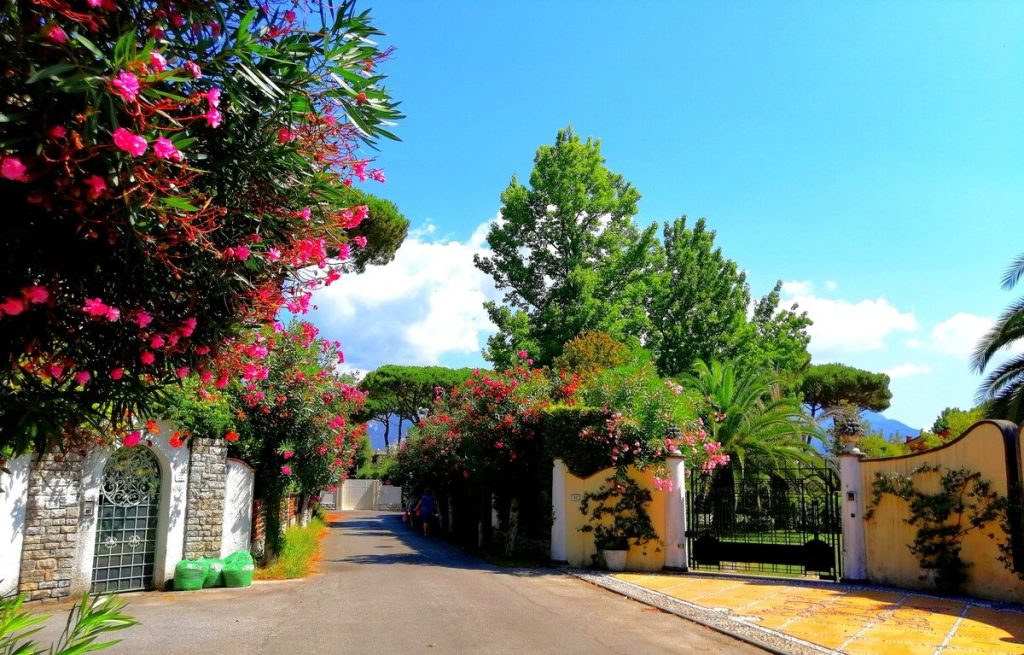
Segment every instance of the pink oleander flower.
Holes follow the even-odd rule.
[[[139,328],[143,328],[147,327],[153,320],[153,316],[147,312],[140,309],[135,315],[135,321]]]
[[[291,475],[292,471],[292,468],[288,465],[283,465],[280,469],[281,473],[286,476]]]
[[[55,140],[60,139],[66,137],[67,131],[65,127],[60,125],[56,125],[51,127],[48,133],[49,137]]]
[[[92,175],[84,180],[84,182],[89,188],[89,196],[91,199],[95,199],[101,195],[107,188],[106,182],[103,177],[96,175]]]
[[[166,342],[163,336],[159,335],[155,335],[150,341],[150,347],[154,349],[160,348],[164,346]]]
[[[138,157],[145,153],[148,143],[144,137],[137,135],[122,127],[120,127],[114,130],[113,137],[114,143],[118,148],[127,152],[133,157]]]
[[[140,356],[140,361],[145,365],[149,365],[153,364],[155,360],[155,356],[152,352],[144,351]]]
[[[243,261],[247,260],[251,253],[248,247],[244,245],[238,245],[234,250],[234,255],[238,260]]]
[[[11,315],[19,315],[25,308],[25,304],[23,300],[19,298],[8,297],[3,303],[0,303],[0,313]]]
[[[108,321],[113,322],[117,322],[120,317],[120,309],[110,306],[108,306],[104,316]]]
[[[205,345],[201,345],[195,349],[195,354],[202,356],[207,355],[211,350],[209,346]]]
[[[80,371],[75,375],[75,379],[78,384],[82,386],[86,385],[91,379],[91,374],[87,371]]]
[[[46,302],[49,298],[49,293],[45,286],[37,285],[32,285],[34,286],[25,287],[21,290],[23,298],[31,304],[38,304]]]
[[[178,150],[170,140],[165,137],[158,137],[154,143],[154,153],[157,158],[166,159],[181,162],[185,156]]]
[[[49,375],[54,378],[58,378],[62,376],[64,371],[64,367],[59,364],[55,363],[49,365],[48,370]]]
[[[296,19],[296,14],[293,10],[288,10],[283,13],[284,20],[288,23],[294,23]]]
[[[110,308],[99,298],[93,298],[91,299],[86,299],[82,309],[85,313],[91,316],[98,317],[106,316]]]
[[[311,209],[308,207],[304,207],[298,214],[299,218],[306,221],[310,220],[311,216]]]
[[[196,79],[202,79],[202,74],[201,70],[198,65],[190,61],[184,63],[184,68]]]
[[[187,317],[179,329],[179,332],[182,337],[191,337],[197,326],[197,319],[194,317]],[[199,354],[205,354],[204,352]]]
[[[383,170],[379,169],[375,169],[370,172],[370,177],[376,181],[381,183],[385,183],[386,179]]]
[[[219,127],[222,121],[222,113],[215,107],[210,107],[205,115],[205,118],[209,127],[215,128]]]
[[[189,367],[182,366],[176,370],[176,375],[181,379],[187,378],[190,372]]]
[[[219,88],[215,87],[208,90],[204,95],[211,107],[219,107],[220,100],[222,92]]]
[[[290,450],[286,450],[282,452],[282,456],[284,460],[290,460],[293,456],[294,458],[294,451]]]
[[[528,356],[528,354],[526,350],[519,350],[517,353],[518,358],[522,359],[526,359]]]
[[[282,144],[290,142],[295,139],[295,134],[290,129],[286,128],[279,128],[277,138],[279,143]]]
[[[362,235],[354,237],[353,241],[355,242],[357,246],[361,248],[365,248],[367,244],[367,238]]]
[[[200,374],[200,379],[202,383],[209,383],[213,378],[213,373],[207,370],[203,370]]]
[[[123,99],[130,102],[135,100],[140,91],[140,85],[137,77],[132,73],[122,70],[117,75],[111,82],[111,85]]]
[[[18,157],[9,156],[3,158],[0,164],[0,173],[5,179],[16,181],[24,181],[27,168]]]
[[[275,247],[271,247],[266,253],[266,257],[268,261],[275,262],[281,259],[282,254],[280,250]]]
[[[154,72],[158,74],[164,71],[167,67],[167,62],[164,56],[160,52],[153,50],[150,54],[150,65]]]
[[[140,430],[135,430],[124,437],[122,443],[124,447],[133,447],[139,444],[141,440],[142,434]]]
[[[228,385],[229,381],[229,377],[225,374],[221,374],[215,382],[214,385],[217,389],[224,389]]]
[[[50,25],[44,28],[43,32],[45,36],[55,43],[62,44],[66,42],[68,37],[65,31],[60,27],[56,25]]]
[[[123,378],[124,372],[124,368],[114,368],[110,373],[110,377],[114,380],[119,380]]]

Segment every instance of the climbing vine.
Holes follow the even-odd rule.
[[[657,540],[658,536],[646,508],[652,500],[652,494],[627,475],[623,468],[618,468],[615,473],[599,491],[586,493],[581,500],[580,509],[581,513],[589,516],[590,524],[579,529],[584,532],[594,532],[596,550],[627,550],[630,544],[641,546],[651,541]],[[610,523],[606,523],[605,516],[612,518]]]
[[[970,564],[961,557],[963,539],[969,533],[996,522],[1002,530],[1000,537],[991,531],[986,535],[997,541],[1000,554],[999,560],[1010,570],[1014,571],[1009,540],[1009,520],[1012,510],[1007,499],[993,490],[991,482],[983,479],[980,473],[964,468],[948,469],[935,465],[922,465],[907,475],[896,472],[887,474],[878,472],[873,483],[873,496],[865,515],[865,519],[871,519],[882,497],[887,494],[900,498],[908,504],[911,515],[904,521],[917,529],[913,543],[908,545],[909,551],[918,558],[922,569],[935,571],[935,584],[941,591],[957,592],[967,579]],[[935,493],[924,493],[915,486],[915,478],[929,474],[939,474],[939,490]],[[1024,580],[1024,571],[1017,570],[1016,574]]]

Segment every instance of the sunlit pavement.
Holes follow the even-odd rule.
[[[1019,609],[963,599],[942,598],[897,590],[881,590],[845,585],[801,585],[772,580],[757,580],[689,574],[675,575],[619,574],[613,578],[692,604],[724,614],[736,622],[758,627],[850,655],[963,655],[1024,653],[1024,613]]]

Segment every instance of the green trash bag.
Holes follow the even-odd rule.
[[[205,581],[209,565],[203,561],[181,560],[175,567],[173,586],[175,591],[188,590],[198,590],[202,589]]]
[[[223,570],[224,564],[224,560],[217,558],[205,558],[198,561],[206,564],[208,567],[202,587],[207,588],[224,586]]]
[[[239,551],[224,558],[223,573],[224,584],[228,587],[247,587],[252,584],[255,566],[253,559],[250,553],[246,551]]]

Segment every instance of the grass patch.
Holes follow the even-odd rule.
[[[304,577],[315,571],[315,563],[320,560],[322,540],[328,531],[322,519],[313,518],[306,527],[293,526],[285,529],[282,550],[278,557],[268,565],[255,570],[255,578],[260,580],[291,579]]]

